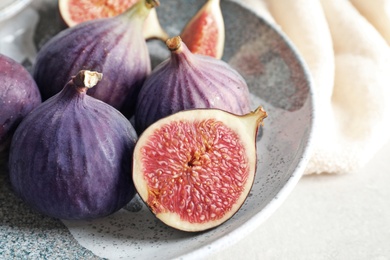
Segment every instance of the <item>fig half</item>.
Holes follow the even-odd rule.
[[[80,23],[96,19],[117,16],[129,9],[129,8],[141,0],[130,0],[124,1],[120,0],[112,1],[90,0],[59,0],[58,3],[60,13],[65,23],[70,27],[74,26]],[[145,39],[158,38],[165,41],[168,37],[168,35],[160,25],[156,10],[152,9],[144,24],[143,33]]]
[[[133,179],[136,189],[141,197],[156,216],[166,224],[180,230],[193,232],[206,230],[220,225],[234,215],[244,202],[249,193],[252,186],[257,165],[256,150],[256,140],[258,130],[267,114],[261,106],[254,111],[244,115],[236,115],[217,109],[198,109],[182,111],[159,120],[146,129],[140,137],[135,147],[133,162]]]
[[[208,0],[203,6],[187,24],[181,32],[181,37],[191,52],[199,54],[206,55],[219,59],[223,56],[225,40],[225,28],[223,16],[220,5],[220,0]]]

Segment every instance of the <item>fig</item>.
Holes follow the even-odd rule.
[[[90,70],[102,72],[105,76],[99,84],[99,88],[91,89],[88,94],[111,105],[129,117],[133,114],[138,93],[146,77],[151,71],[151,62],[146,42],[142,35],[142,28],[145,20],[151,9],[159,4],[158,0],[143,0],[138,2],[127,11],[119,16],[94,20],[82,23],[78,25],[64,30],[52,38],[39,50],[34,67],[33,75],[41,92],[44,101],[59,92],[68,81],[81,70]]]
[[[257,165],[256,141],[258,130],[267,114],[261,106],[254,111],[240,116],[217,109],[197,109],[181,111],[159,120],[146,129],[139,138],[134,150],[133,169],[133,179],[137,192],[157,218],[169,226],[180,230],[193,232],[207,230],[222,224],[236,213],[244,202],[249,193],[252,186]]]
[[[172,55],[156,67],[143,85],[138,97],[135,115],[135,126],[138,133],[140,133],[157,120],[176,112],[183,110],[195,108],[218,108],[236,114],[245,114],[251,112],[249,90],[244,78],[224,61],[211,57],[191,53],[179,36],[167,39],[166,44]]]
[[[26,115],[41,103],[41,97],[37,86],[34,80],[28,71],[20,64],[14,60],[4,55],[0,54],[0,132],[0,153],[5,153],[8,149],[14,132],[19,124]]]
[[[96,19],[116,16],[126,11],[133,5],[140,0],[130,0],[126,1],[120,0],[112,1],[90,0],[59,0],[59,11],[66,25],[71,27],[83,22]],[[167,33],[163,29],[160,25],[156,10],[152,9],[144,24],[143,34],[146,39],[157,38],[165,41],[168,37]]]
[[[106,216],[118,210],[128,203],[136,193],[131,176],[132,155],[137,137],[136,133],[129,120],[113,107],[86,94],[87,89],[93,87],[101,79],[101,74],[93,71],[80,71],[76,76],[72,78],[58,94],[45,101],[25,117],[15,132],[10,148],[9,169],[10,179],[13,189],[27,205],[44,214],[55,218],[66,219],[91,219]]]
[[[194,53],[211,56],[219,59],[222,57],[225,43],[225,29],[223,16],[220,5],[220,0],[208,0],[203,6],[192,18],[185,26],[181,33],[181,38],[186,44],[189,50]]]

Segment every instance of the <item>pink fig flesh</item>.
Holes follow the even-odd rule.
[[[224,222],[237,212],[245,200],[252,186],[256,168],[256,137],[258,128],[268,114],[260,107],[255,111],[243,116],[239,116],[217,109],[203,109],[187,110],[172,115],[158,121],[145,130],[138,141],[134,151],[133,168],[133,178],[136,189],[153,213],[166,224],[175,228],[186,231],[200,231],[212,228]]]

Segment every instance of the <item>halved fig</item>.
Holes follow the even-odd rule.
[[[220,5],[220,0],[208,0],[203,6],[187,24],[182,31],[181,36],[182,39],[192,53],[200,54],[210,56],[219,59],[222,57],[224,48],[225,36],[225,29],[223,17]]]
[[[70,27],[72,27],[80,23],[101,18],[113,17],[123,13],[140,0],[113,0],[109,1],[95,0],[59,0],[59,11],[64,22]],[[155,9],[152,9],[144,24],[143,33],[144,39],[158,38],[164,41],[169,37],[161,26]]]
[[[234,215],[243,204],[251,189],[256,171],[256,141],[258,130],[267,114],[261,106],[254,111],[240,116],[217,109],[198,109],[182,111],[159,120],[147,128],[140,137],[135,147],[133,161],[133,180],[137,191],[153,213],[164,223],[176,229],[193,232],[206,230],[220,225]]]

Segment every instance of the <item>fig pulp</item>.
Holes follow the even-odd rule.
[[[15,191],[28,205],[42,213],[52,217],[64,219],[90,219],[108,215],[118,210],[130,201],[136,192],[131,177],[132,154],[137,137],[134,129],[128,120],[118,111],[108,104],[86,95],[87,88],[92,88],[100,79],[101,73],[86,71],[81,71],[65,86],[61,92],[44,102],[30,113],[21,123],[17,129],[12,140],[10,149],[9,170],[11,183]]]
[[[27,70],[20,64],[10,58],[0,54],[0,154],[8,150],[13,134],[19,124],[27,114],[41,103],[41,97],[37,85]]]
[[[140,133],[155,121],[178,111],[195,108],[218,108],[232,113],[241,115],[250,112],[250,100],[248,87],[243,77],[225,62],[215,58],[191,53],[179,36],[166,40],[167,46],[171,52],[171,57],[158,65],[144,83],[138,97],[135,118],[135,126],[138,133]]]
[[[141,197],[157,217],[169,226],[186,231],[200,231],[212,228],[221,224],[235,214],[244,202],[252,186],[256,169],[256,141],[258,129],[268,114],[260,107],[253,112],[242,116],[235,115],[218,109],[198,109],[182,111],[157,121],[145,130],[135,146],[133,164],[133,178],[136,189]]]
[[[59,0],[59,9],[61,16],[66,24],[71,27],[83,22],[96,19],[116,16],[126,11],[133,5],[140,0],[130,0],[126,1],[120,0],[111,1],[91,0]],[[159,22],[156,10],[152,9],[144,24],[143,33],[145,39],[154,38],[158,38],[165,41],[168,37],[166,32],[162,28]]]
[[[99,84],[99,88],[91,89],[88,94],[113,106],[129,117],[133,114],[138,93],[146,77],[151,72],[151,62],[147,46],[142,33],[143,24],[151,9],[159,4],[158,0],[141,0],[127,11],[119,16],[89,21],[67,29],[59,33],[44,45],[38,52],[33,74],[44,100],[58,93],[69,80],[81,70],[92,70],[102,72],[105,76]]]
[[[187,24],[182,31],[181,37],[186,44],[189,50],[193,53],[201,54],[211,56],[220,59],[223,54],[225,38],[225,29],[223,17],[220,5],[220,0],[208,0],[203,6]]]

